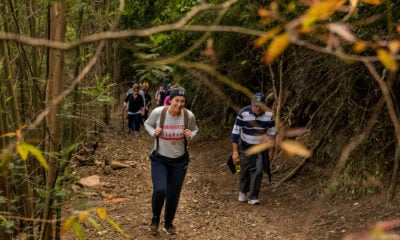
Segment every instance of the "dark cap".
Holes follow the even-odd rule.
[[[182,96],[186,98],[186,92],[184,88],[180,87],[176,88],[172,90],[171,91],[170,95],[170,99],[171,101],[174,97],[178,96]]]
[[[265,95],[262,93],[256,93],[253,95],[252,104],[255,106],[265,105]]]

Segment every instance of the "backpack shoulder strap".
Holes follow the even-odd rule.
[[[168,106],[164,106],[161,113],[160,117],[160,121],[159,125],[162,129],[163,128],[165,119],[166,117],[166,113],[168,109]]]
[[[168,106],[164,106],[161,113],[160,118],[159,127],[162,128],[163,128],[165,119],[166,117],[166,113],[168,109]],[[158,154],[159,144],[159,135],[156,139],[156,148],[155,153]]]
[[[188,129],[189,125],[188,127],[189,116],[188,118],[188,113],[187,109],[183,109],[184,117],[184,129]],[[184,135],[184,141],[186,154],[188,154],[188,142],[186,137]]]
[[[184,117],[184,129],[188,129],[189,125],[188,127],[189,116],[188,118],[188,113],[187,109],[183,109]]]

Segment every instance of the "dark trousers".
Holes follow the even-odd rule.
[[[150,157],[151,161],[151,173],[153,185],[152,201],[152,205],[153,219],[160,219],[162,208],[165,201],[165,224],[172,224],[178,206],[181,189],[182,187],[187,170],[189,160],[188,156],[181,158],[177,161],[168,161],[157,156],[153,153]]]
[[[241,170],[239,178],[239,192],[249,193],[249,199],[258,199],[262,180],[263,175],[263,171],[269,172],[269,166],[268,151],[261,152],[250,156],[248,156],[243,152],[250,147],[250,145],[242,144],[239,145]]]
[[[142,118],[141,120],[141,115],[139,114],[128,114],[128,125],[129,129],[133,129],[135,131],[139,131],[140,129]]]

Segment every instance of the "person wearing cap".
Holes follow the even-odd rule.
[[[269,171],[269,159],[272,159],[273,155],[273,150],[269,151],[267,150],[248,156],[244,153],[248,148],[261,143],[265,140],[268,135],[270,138],[275,136],[275,125],[272,119],[273,113],[267,110],[265,104],[265,95],[262,93],[255,93],[253,96],[251,105],[245,106],[239,112],[235,120],[231,135],[232,149],[232,158],[234,163],[240,160],[240,165],[241,169],[239,179],[239,195],[238,200],[241,202],[248,202],[248,204],[257,205],[259,204],[259,194],[264,170]]]
[[[163,231],[168,234],[174,234],[176,231],[173,222],[178,205],[181,190],[187,170],[189,159],[187,148],[187,142],[195,137],[198,132],[198,128],[196,122],[194,114],[189,110],[185,109],[186,97],[186,93],[185,89],[181,87],[177,87],[170,92],[170,105],[157,107],[150,114],[144,125],[146,130],[150,135],[155,137],[154,147],[150,155],[151,163],[151,176],[153,185],[153,189],[151,202],[152,208],[152,216],[150,229],[153,234],[157,234],[159,226],[162,209],[165,202],[164,224]],[[162,120],[162,116],[164,116],[162,125],[160,124]]]

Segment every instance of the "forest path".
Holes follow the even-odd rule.
[[[338,202],[325,202],[315,199],[315,192],[318,186],[311,186],[304,177],[293,179],[276,188],[273,187],[285,174],[290,162],[274,162],[274,167],[279,166],[280,170],[275,173],[270,184],[264,175],[260,197],[261,204],[256,206],[238,202],[238,175],[230,173],[225,163],[231,152],[231,145],[229,137],[230,129],[205,129],[200,127],[198,138],[189,144],[191,159],[181,195],[180,202],[174,222],[179,233],[169,236],[162,232],[157,236],[150,236],[148,229],[151,218],[151,195],[152,187],[150,175],[150,163],[148,158],[154,139],[148,135],[143,127],[140,131],[140,139],[122,132],[122,112],[115,112],[112,116],[110,126],[105,127],[94,139],[100,144],[93,157],[94,161],[101,163],[111,160],[126,163],[133,163],[134,167],[124,168],[110,171],[100,164],[89,166],[76,167],[75,177],[80,178],[95,175],[100,177],[101,186],[94,188],[82,188],[76,191],[75,196],[69,201],[65,215],[69,213],[68,209],[84,209],[90,207],[104,207],[111,218],[133,239],[267,239],[271,240],[326,239],[335,240],[366,226],[384,217],[400,216],[399,211],[395,205],[386,206],[386,209],[380,208],[381,197],[360,201]],[[84,224],[86,239],[126,239],[106,222],[100,222],[103,230],[101,237],[89,223]],[[61,238],[67,240],[78,238],[70,231]],[[225,137],[220,138],[214,137],[216,131],[224,131]],[[372,211],[379,208],[382,212],[377,214]],[[126,128],[126,118],[124,123]]]

